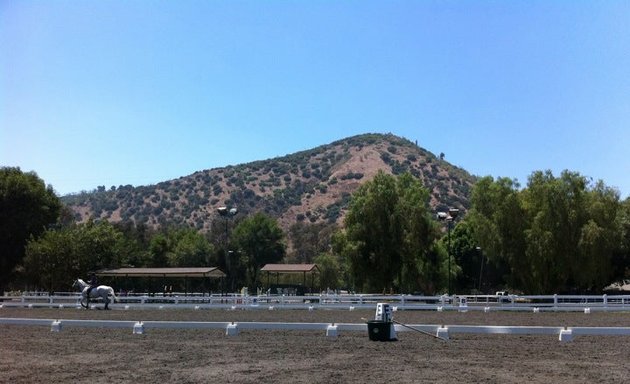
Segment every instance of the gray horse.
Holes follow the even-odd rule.
[[[104,285],[100,285],[93,288],[90,292],[89,299],[87,293],[90,285],[81,279],[77,279],[73,284],[73,287],[77,287],[81,290],[82,296],[80,302],[84,308],[89,309],[89,301],[92,299],[102,298],[105,304],[104,309],[109,310],[108,304],[110,303],[109,295],[113,296],[112,297],[112,302],[119,300],[116,296],[112,287]]]

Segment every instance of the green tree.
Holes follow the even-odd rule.
[[[422,187],[419,181],[406,172],[397,178],[379,171],[374,179],[366,183],[353,195],[345,221],[344,239],[336,239],[337,244],[336,248],[347,257],[351,276],[356,289],[374,292],[387,291],[395,288],[405,291],[413,291],[434,275],[436,269],[440,269],[441,260],[430,251],[437,234],[435,222],[431,220],[428,208],[429,193]]]
[[[332,254],[336,259],[340,268],[340,276],[339,276],[341,288],[346,288],[350,291],[356,291],[358,285],[357,284],[356,279],[352,272],[352,267],[350,262],[350,258],[356,250],[352,243],[349,242],[345,231],[339,230],[332,234],[331,240]]]
[[[256,213],[256,214],[241,221],[234,230],[231,239],[240,257],[246,273],[246,283],[252,292],[259,284],[259,278],[258,273],[261,267],[269,263],[278,263],[285,257],[285,244],[283,243],[284,235],[276,220],[262,213]]]
[[[44,289],[50,292],[57,290],[69,290],[73,279],[82,275],[81,270],[82,264],[78,256],[78,234],[76,228],[65,228],[57,230],[48,230],[40,237],[29,242],[26,248],[26,254],[24,260],[24,271],[26,276],[33,288],[40,289]]]
[[[611,261],[612,273],[611,279],[614,281],[619,281],[625,278],[630,279],[630,197],[625,199],[619,208],[617,220],[619,226],[621,239],[619,247],[614,253]]]
[[[174,267],[203,267],[208,266],[214,263],[213,257],[213,247],[204,236],[194,230],[191,229],[187,230],[183,230],[178,233],[177,242],[170,256],[169,264]]]
[[[599,291],[603,287],[609,284],[615,276],[614,269],[614,255],[620,251],[623,242],[622,209],[617,191],[605,186],[602,182],[598,182],[589,193],[587,202],[588,206],[587,211],[588,219],[582,227],[577,245],[578,249],[578,263],[571,263],[575,286],[583,290]],[[579,269],[575,268],[579,264]]]
[[[519,285],[515,280],[519,272],[523,272],[527,264],[525,257],[525,240],[523,235],[527,225],[525,214],[519,195],[519,184],[514,180],[507,178],[500,178],[495,180],[490,176],[479,179],[473,188],[471,198],[472,207],[465,219],[471,225],[477,245],[483,250],[488,269],[484,279],[489,285],[497,287],[507,284],[514,286]]]
[[[121,232],[110,223],[105,221],[94,222],[90,221],[84,225],[79,226],[79,238],[78,242],[79,248],[79,258],[84,261],[85,272],[94,271],[104,269],[115,268],[121,265],[121,261],[127,258],[128,255],[123,255],[122,252],[124,242],[124,238]]]
[[[338,259],[333,255],[329,253],[322,253],[316,257],[314,261],[320,270],[319,279],[319,287],[322,289],[337,289],[341,287],[342,282],[340,278],[343,274],[341,270],[342,267],[339,263]]]
[[[429,208],[429,191],[422,187],[420,182],[407,172],[397,177],[396,182],[397,195],[399,196],[395,213],[399,218],[398,220],[401,224],[400,241],[401,268],[397,280],[398,289],[404,292],[412,292],[419,289],[425,292],[434,292],[437,287],[436,283],[443,274],[447,273],[447,269],[442,269],[440,255],[434,248],[435,241],[440,234]]]
[[[29,239],[37,237],[58,220],[62,205],[51,186],[46,187],[43,181],[34,173],[23,173],[19,168],[3,167],[0,171],[0,292],[4,291],[8,284],[16,279],[16,268],[22,261],[25,255],[25,247]]]
[[[149,252],[150,256],[149,267],[169,267],[169,260],[175,256],[171,256],[173,247],[169,238],[165,233],[158,233],[151,238],[149,245]]]
[[[454,286],[456,292],[465,293],[471,293],[478,292],[480,285],[480,276],[482,260],[482,249],[478,244],[471,224],[464,220],[456,224],[451,234],[451,252],[457,269],[452,277],[455,283]],[[443,245],[447,240],[445,237],[441,241]]]
[[[618,192],[599,182],[591,184],[587,178],[575,172],[563,171],[558,178],[549,171],[536,171],[531,174],[526,188],[519,192],[517,184],[505,178],[494,180],[489,177],[480,179],[473,189],[471,210],[466,220],[471,224],[474,235],[491,265],[499,271],[505,271],[503,282],[514,288],[530,293],[559,293],[571,291],[598,291],[615,276],[615,269],[623,269],[624,210],[619,201]]]
[[[207,238],[192,228],[176,228],[170,227],[155,235],[151,239],[149,243],[150,265],[153,267],[202,267],[212,265],[216,263],[216,257],[214,247]]]
[[[39,238],[34,238],[27,244],[24,265],[25,272],[31,282],[37,287],[46,289],[50,291],[59,290],[69,290],[74,279],[78,277],[86,277],[89,272],[119,267],[121,259],[125,258],[123,252],[125,240],[120,232],[108,222],[87,222],[89,223],[74,226],[48,230]]]
[[[146,267],[151,263],[150,244],[152,238],[155,234],[153,230],[142,223],[136,225],[133,221],[126,221],[125,222],[113,223],[114,227],[122,233],[123,239],[120,249],[122,255],[120,263],[121,266],[136,267]]]
[[[291,243],[293,252],[287,256],[289,259],[298,263],[311,263],[319,254],[330,251],[331,239],[332,235],[337,229],[336,224],[320,223],[313,224],[300,222],[291,226],[289,232],[289,236]]]
[[[622,233],[616,216],[620,207],[618,193],[599,182],[591,186],[587,178],[575,172],[563,171],[558,179],[549,171],[544,172],[538,171],[530,176],[527,189],[523,191],[522,195],[529,221],[529,229],[525,231],[527,245],[526,256],[530,266],[531,278],[523,281],[523,285],[528,291],[539,292],[560,292],[572,290],[598,290],[606,284],[611,275],[611,262],[614,251],[618,249]]]
[[[570,258],[575,254],[580,231],[584,221],[585,208],[583,203],[586,181],[583,177],[564,173],[562,179],[556,179],[550,171],[536,171],[529,177],[528,186],[522,193],[522,200],[529,220],[528,227],[524,232],[527,245],[525,255],[530,267],[523,271],[530,271],[530,276],[522,279],[522,286],[526,291],[540,293],[553,291],[566,284],[570,277]]]

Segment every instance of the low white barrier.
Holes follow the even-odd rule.
[[[51,331],[58,332],[67,327],[118,328],[126,328],[132,330],[134,334],[143,334],[146,329],[224,329],[227,336],[236,336],[240,330],[303,330],[326,331],[326,337],[337,337],[339,332],[351,331],[356,332],[367,332],[367,324],[363,323],[291,323],[269,322],[199,322],[177,321],[130,321],[108,320],[81,320],[13,318],[0,318],[0,324],[9,325],[34,326],[51,326]],[[495,334],[518,335],[558,335],[559,341],[571,341],[574,335],[585,336],[630,336],[630,327],[564,327],[542,326],[488,326],[466,325],[433,325],[411,324],[407,325],[395,324],[395,332],[407,332],[417,330],[435,335],[443,339],[448,340],[452,334]]]

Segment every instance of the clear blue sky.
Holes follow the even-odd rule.
[[[444,152],[447,160],[475,174],[516,178],[524,185],[532,171],[550,169],[557,175],[566,168],[618,188],[623,199],[630,194],[630,1],[394,1],[132,1],[58,1],[0,0],[0,166],[18,166],[24,171],[34,171],[60,194],[90,190],[100,185],[147,185],[212,168],[281,156],[361,133],[392,133],[409,139],[435,154]]]

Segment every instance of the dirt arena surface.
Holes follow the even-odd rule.
[[[0,383],[353,383],[630,383],[630,336],[575,336],[572,342],[561,343],[556,336],[479,335],[455,334],[448,343],[414,332],[399,332],[396,342],[370,342],[366,332],[339,332],[337,339],[325,337],[325,331],[289,331],[241,330],[237,336],[226,336],[224,330],[173,330],[147,329],[143,335],[134,335],[131,328],[114,329],[67,327],[52,333],[49,326],[0,325]],[[148,321],[152,320],[266,322],[362,323],[362,318],[373,318],[375,311],[307,310],[128,310],[28,309],[2,308],[0,314],[2,318],[93,319]],[[471,311],[467,312],[400,311],[394,313],[394,320],[408,324],[582,326],[630,326],[630,313],[527,313]]]

